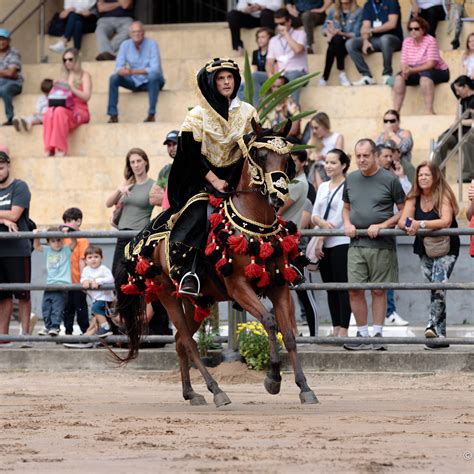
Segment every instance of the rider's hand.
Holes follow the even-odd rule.
[[[211,182],[212,185],[216,190],[220,192],[224,192],[227,190],[228,184],[226,181],[218,178],[217,178]]]

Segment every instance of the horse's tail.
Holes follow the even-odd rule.
[[[116,275],[115,282],[117,297],[117,301],[116,310],[120,317],[121,324],[129,338],[128,355],[123,358],[114,352],[113,353],[114,358],[121,363],[127,363],[137,357],[140,344],[140,340],[146,329],[146,307],[144,297],[139,294],[126,294],[121,290],[121,286],[127,283],[128,279],[128,274],[125,268],[121,265]]]

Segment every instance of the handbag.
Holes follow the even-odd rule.
[[[64,107],[72,110],[74,106],[74,96],[70,88],[69,84],[56,80],[48,96],[48,107]]]
[[[306,251],[306,256],[310,262],[307,267],[309,271],[318,272],[321,259],[317,260],[314,260],[315,256],[316,247],[320,236],[313,236],[310,240],[307,246]],[[323,218],[323,220],[327,220],[329,213],[331,204],[333,199],[341,187],[343,186],[344,182],[342,182],[336,189],[331,196],[328,202]]]
[[[426,255],[431,258],[442,257],[449,253],[451,240],[449,236],[428,236],[423,238],[423,242],[425,250]]]

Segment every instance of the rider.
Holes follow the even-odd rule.
[[[205,65],[197,74],[198,95],[201,103],[192,109],[187,115],[182,126],[178,144],[178,151],[172,166],[168,183],[170,206],[175,215],[173,219],[175,223],[170,236],[171,245],[170,252],[171,261],[173,265],[173,255],[179,255],[182,260],[175,277],[180,279],[179,293],[197,296],[200,290],[200,282],[197,274],[199,254],[206,244],[207,204],[207,195],[200,194],[208,190],[212,192],[225,192],[233,181],[234,176],[238,181],[242,164],[241,154],[236,151],[236,144],[239,138],[252,131],[251,119],[259,120],[256,111],[250,104],[241,101],[236,97],[241,81],[238,65],[231,59],[216,58]]]

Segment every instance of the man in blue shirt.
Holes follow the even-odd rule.
[[[155,122],[156,105],[159,93],[165,82],[162,71],[159,48],[157,43],[153,40],[145,37],[145,33],[143,24],[137,21],[132,23],[129,29],[130,38],[122,43],[116,60],[115,73],[110,77],[109,84],[109,94],[107,114],[110,116],[108,123],[118,123],[118,111],[117,107],[118,99],[118,91],[119,85],[134,92],[141,91],[148,91],[149,101],[148,115],[144,122]]]
[[[401,17],[400,6],[397,0],[368,0],[363,8],[361,33],[360,37],[352,38],[346,42],[346,48],[357,69],[362,76],[360,80],[352,83],[356,86],[376,84],[372,74],[363,57],[372,52],[382,52],[383,56],[383,73],[382,80],[383,84],[390,84],[392,73],[392,60],[393,52],[400,50],[403,42],[403,34],[401,26]]]

